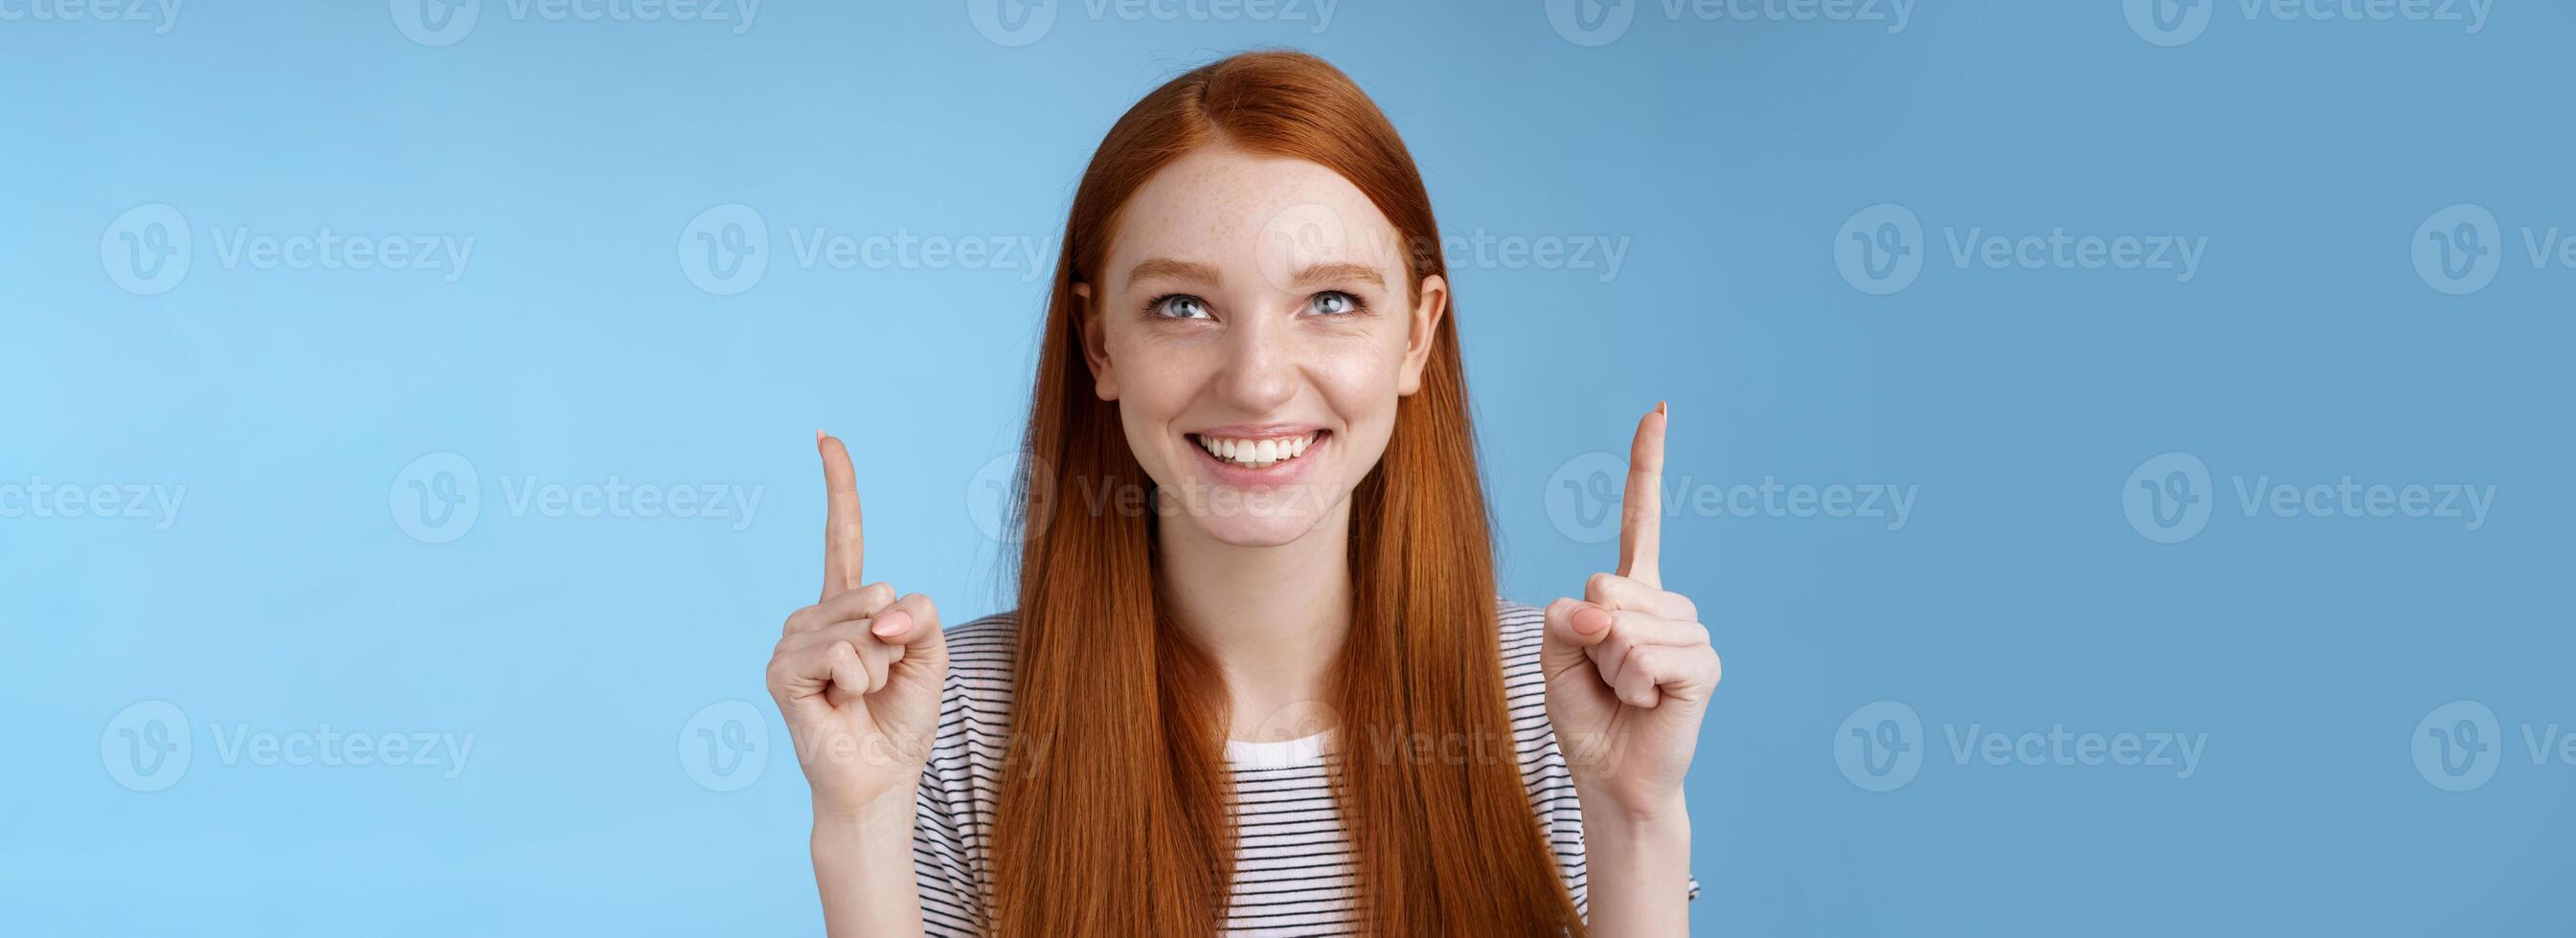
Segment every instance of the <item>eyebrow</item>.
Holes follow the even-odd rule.
[[[1311,265],[1300,271],[1292,278],[1292,282],[1302,287],[1330,283],[1362,282],[1384,288],[1384,280],[1375,268],[1362,264],[1347,262],[1325,262]]]
[[[1130,282],[1156,278],[1213,284],[1222,283],[1223,277],[1214,267],[1202,263],[1164,258],[1152,258],[1139,263],[1129,273]],[[1384,280],[1377,270],[1367,265],[1349,262],[1322,262],[1304,267],[1290,279],[1293,284],[1300,287],[1339,282],[1360,282],[1384,288]]]
[[[1219,283],[1223,279],[1214,268],[1206,264],[1162,258],[1152,258],[1138,264],[1129,272],[1129,280],[1134,281],[1156,278],[1212,283]]]

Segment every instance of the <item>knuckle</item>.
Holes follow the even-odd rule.
[[[1618,577],[1614,574],[1605,571],[1594,573],[1588,578],[1586,588],[1587,596],[1597,597],[1609,594],[1616,586]]]

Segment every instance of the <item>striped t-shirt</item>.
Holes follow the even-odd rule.
[[[988,893],[989,827],[995,815],[1010,700],[1016,619],[1006,612],[946,631],[951,660],[936,738],[919,790],[915,859],[925,930],[932,936],[979,936],[987,926],[983,900]],[[1320,736],[1279,742],[1227,743],[1238,841],[1226,931],[1238,935],[1318,936],[1354,934],[1348,843],[1329,782],[1330,759]],[[1586,911],[1586,872],[1580,805],[1544,708],[1544,683],[1539,660],[1543,629],[1541,610],[1504,601],[1499,608],[1501,654],[1508,706],[1522,777],[1579,913]]]

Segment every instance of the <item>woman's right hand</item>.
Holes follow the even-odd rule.
[[[767,670],[767,685],[785,720],[812,792],[817,821],[881,811],[908,813],[937,728],[948,658],[935,605],[921,594],[898,597],[886,583],[861,585],[863,546],[860,503],[847,450],[840,440],[816,431],[828,492],[824,583],[819,602],[790,614]]]

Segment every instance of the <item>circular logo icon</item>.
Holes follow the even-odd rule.
[[[986,538],[999,542],[1029,539],[1042,532],[1052,514],[1042,510],[1031,512],[1015,535],[1011,526],[1021,507],[1013,500],[1025,466],[1030,466],[1028,494],[1042,506],[1051,505],[1053,490],[1043,460],[1032,463],[1018,450],[997,455],[988,461],[970,478],[964,493],[965,506],[971,522]]]
[[[2497,716],[2487,705],[2474,700],[2458,700],[2437,707],[2418,722],[2409,741],[2413,760],[2420,775],[2439,790],[2462,793],[2479,788],[2491,779],[2503,760],[2503,739]]]
[[[160,791],[176,784],[186,773],[192,756],[191,729],[186,716],[176,705],[162,699],[136,703],[124,709],[106,724],[100,738],[100,753],[105,770],[120,786],[136,792]]]
[[[2430,288],[2448,295],[2465,295],[2483,289],[2496,277],[2501,265],[2503,247],[2500,226],[2494,214],[2480,205],[2460,202],[2434,212],[2416,229],[2410,251],[2416,273]]]
[[[2209,522],[2214,496],[2207,466],[2195,455],[2183,452],[2169,452],[2150,457],[2129,474],[2121,494],[2124,512],[2132,528],[2148,540],[2160,543],[2176,543],[2195,537]]]
[[[1303,700],[1280,706],[1259,722],[1249,735],[1249,742],[1277,742],[1308,738],[1324,733],[1341,723],[1337,709],[1327,702],[1319,700]]]
[[[163,294],[177,287],[188,272],[192,258],[192,243],[187,221],[179,210],[164,203],[149,203],[129,209],[114,220],[102,233],[98,250],[103,270],[117,286],[132,294],[144,296]]]
[[[1920,220],[1911,210],[1898,203],[1882,203],[1862,209],[1846,220],[1836,233],[1832,251],[1836,268],[1853,288],[1868,295],[1888,295],[1903,290],[1915,280],[1923,267],[1923,233]]]
[[[390,0],[389,6],[393,22],[403,35],[420,45],[428,47],[443,47],[459,42],[469,34],[479,16],[480,0]]]
[[[2153,45],[2167,47],[2183,45],[2199,37],[2209,24],[2216,4],[2222,0],[2124,0],[2124,11],[2129,28],[2142,39]]]
[[[764,773],[769,757],[768,726],[759,709],[738,699],[713,703],[699,710],[683,724],[677,742],[679,762],[684,772],[698,785],[712,792],[732,792],[751,786]]]
[[[435,452],[415,459],[396,474],[389,489],[389,504],[393,520],[404,533],[420,543],[435,544],[454,541],[470,531],[479,516],[479,476],[471,461],[454,452]]]
[[[1564,462],[1548,479],[1543,499],[1550,522],[1560,534],[1579,544],[1599,544],[1617,537],[1628,465],[1624,458],[1611,452],[1586,452]]]
[[[1314,265],[1328,261],[1349,260],[1373,262],[1375,258],[1354,257],[1358,246],[1350,243],[1347,229],[1336,211],[1318,203],[1303,203],[1285,208],[1271,215],[1261,228],[1255,248],[1257,260],[1265,277],[1274,286],[1284,291],[1296,292],[1300,287],[1300,275]]]
[[[1052,27],[1057,17],[1057,0],[969,0],[967,6],[969,17],[977,31],[987,40],[1004,47],[1024,46],[1042,39]]]
[[[769,238],[764,219],[755,210],[737,202],[710,207],[696,216],[684,227],[677,243],[677,256],[681,269],[691,282],[709,294],[720,296],[736,295],[751,288],[762,278],[768,264]]]
[[[1906,786],[1919,773],[1923,759],[1923,728],[1918,714],[1910,705],[1894,700],[1880,700],[1858,707],[1837,726],[1832,744],[1836,764],[1848,782],[1866,791],[1887,792]]]
[[[1546,11],[1550,24],[1561,38],[1577,46],[1596,47],[1619,39],[1631,26],[1635,13],[1635,0],[1547,0]]]

